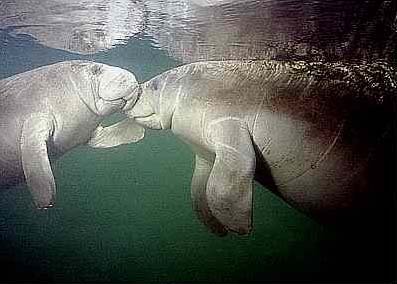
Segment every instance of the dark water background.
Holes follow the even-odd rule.
[[[225,282],[385,282],[395,278],[393,232],[378,230],[383,220],[368,220],[368,226],[362,231],[353,233],[321,225],[287,205],[262,187],[256,186],[254,197],[254,231],[248,236],[229,235],[222,238],[213,235],[198,221],[191,209],[189,186],[193,167],[193,155],[189,148],[166,131],[148,131],[145,139],[137,143],[106,150],[94,150],[84,145],[68,153],[52,165],[57,185],[56,207],[46,211],[35,210],[25,186],[0,190],[0,282],[122,282],[149,283],[202,282],[206,283]],[[65,60],[85,58],[121,67],[133,71],[139,81],[144,81],[161,72],[195,58],[194,52],[187,57],[171,56],[170,48],[180,55],[180,50],[149,35],[129,38],[125,45],[117,45],[108,50],[87,54],[51,48],[28,34],[16,34],[7,26],[0,30],[0,79],[41,66]],[[159,22],[166,24],[167,20],[160,17]],[[161,43],[168,48],[158,48]]]

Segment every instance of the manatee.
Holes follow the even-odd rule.
[[[107,116],[135,103],[139,94],[139,86],[134,75],[130,72],[120,68],[98,63],[77,60],[58,63],[42,67],[0,80],[0,187],[7,187],[26,182],[33,198],[34,204],[39,208],[47,208],[52,206],[55,199],[56,187],[51,167],[50,159],[59,157],[76,146],[87,143],[93,146],[101,139],[101,121]],[[125,135],[131,141],[138,140],[143,137],[143,131],[134,129],[134,136]]]
[[[358,65],[338,63],[304,62],[268,61],[220,61],[191,63],[165,72],[142,84],[142,93],[135,106],[125,109],[128,118],[108,130],[105,136],[112,137],[112,143],[127,141],[120,133],[127,133],[128,125],[135,127],[134,122],[151,129],[171,129],[174,134],[190,145],[195,155],[195,166],[191,184],[193,207],[202,221],[213,231],[222,234],[231,230],[242,234],[248,233],[252,227],[253,179],[275,193],[292,206],[311,215],[326,219],[338,218],[360,209],[375,200],[387,188],[385,174],[389,169],[384,156],[393,156],[394,132],[396,87],[395,72],[392,68],[380,63]]]

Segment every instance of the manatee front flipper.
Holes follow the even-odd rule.
[[[209,207],[216,218],[229,229],[242,234],[246,234],[251,230],[252,224],[252,200],[253,180],[255,169],[256,158],[250,134],[244,123],[238,119],[231,118],[212,123],[208,129],[208,139],[215,152],[216,156],[214,164],[207,183],[207,196]]]
[[[123,120],[110,126],[104,127],[100,125],[98,127],[95,131],[90,139],[87,144],[94,148],[108,148],[139,141],[144,138],[145,129],[141,126],[136,123],[133,119],[127,118]]]
[[[207,198],[206,193],[207,182],[212,168],[212,164],[198,155],[195,155],[195,166],[193,175],[191,183],[191,193],[193,208],[199,218],[211,231],[220,236],[223,236],[227,234],[227,230],[214,216],[211,212],[208,206]]]
[[[23,124],[20,142],[21,155],[23,170],[27,185],[32,195],[35,205],[39,208],[47,208],[52,206],[55,200],[56,187],[47,151],[47,143],[54,130],[53,117],[48,115],[35,115],[35,116],[28,118]]]

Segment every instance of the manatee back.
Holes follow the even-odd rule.
[[[80,64],[89,63],[92,61],[78,60],[72,60],[70,61],[60,62],[43,66],[21,73],[0,80],[0,102],[1,100],[0,108],[6,100],[17,100],[27,96],[31,96],[33,91],[39,87],[43,88],[52,87],[59,87],[63,88],[68,87],[67,83],[69,78],[68,75],[73,70],[73,66],[77,66]]]
[[[321,70],[290,70],[289,75],[269,85],[270,95],[264,101],[255,121],[253,135],[259,159],[257,179],[267,186],[271,186],[295,206],[304,210],[317,211],[348,207],[358,201],[369,200],[367,192],[384,190],[380,184],[383,179],[381,169],[385,149],[392,150],[393,143],[386,142],[384,137],[390,133],[395,120],[396,90],[393,81],[387,82],[393,72],[369,66],[343,66],[344,71],[337,66],[327,66],[325,71],[334,72],[330,74]],[[362,73],[367,73],[366,78]]]
[[[50,70],[52,69],[56,69],[50,66],[45,66],[28,71],[0,80],[0,100],[1,102],[0,107],[4,106],[7,101],[11,101],[24,100],[24,97],[31,96],[33,91],[36,86],[43,86],[49,82],[57,77],[57,72]],[[47,79],[51,78],[51,80]]]
[[[0,107],[4,107],[4,103],[5,104],[7,99],[9,100],[13,98],[16,94],[21,93],[22,93],[29,88],[29,84],[26,79],[30,77],[31,76],[27,76],[23,73],[21,74],[17,74],[7,78],[0,80],[0,103],[1,101]]]
[[[69,68],[70,64],[63,62],[41,67],[0,80],[0,133],[8,133],[0,136],[0,147],[5,148],[10,152],[16,151],[23,121],[30,118],[31,114],[49,111],[49,102],[51,105],[51,100],[57,100],[56,96],[64,96],[65,78],[65,71]]]

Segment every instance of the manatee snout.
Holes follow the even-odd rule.
[[[142,93],[142,87],[138,84],[134,84],[132,85],[131,85],[128,91],[124,97],[122,99],[124,104],[122,108],[123,113],[124,112],[127,112],[132,109],[139,99]]]

